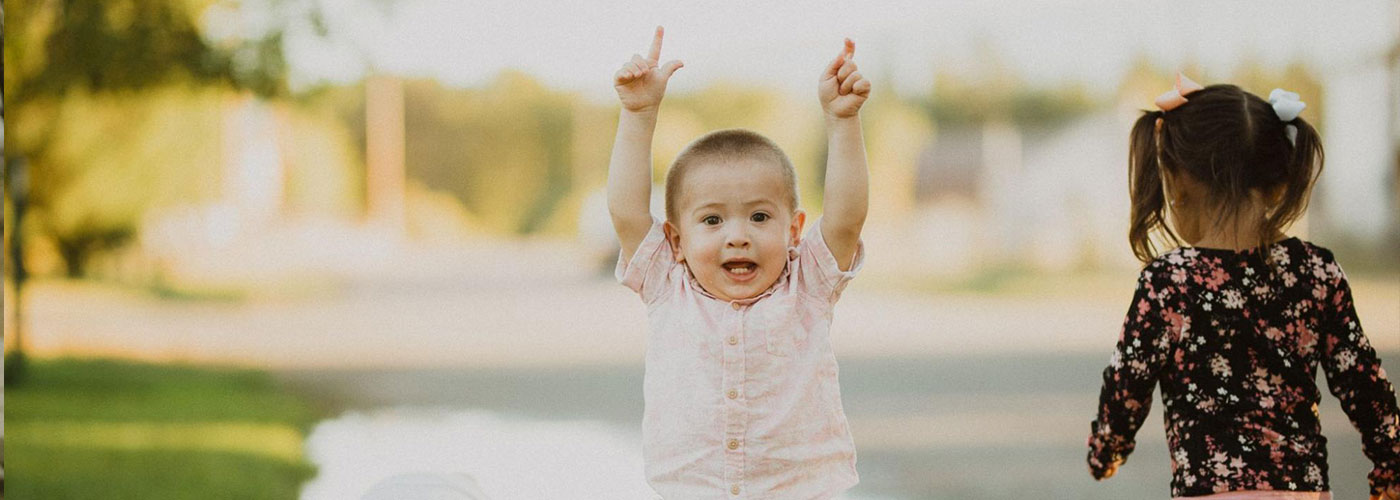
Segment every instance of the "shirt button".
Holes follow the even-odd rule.
[[[736,302],[731,303],[731,304],[734,310],[739,310],[742,306],[742,305]]]
[[[738,395],[738,394],[737,390],[731,389],[727,392],[727,397],[730,399],[736,399]]]
[[[740,487],[737,485],[733,485],[730,490],[731,494],[736,495],[738,495],[740,491]]]
[[[738,340],[737,336],[730,336],[728,339],[728,344],[731,345],[737,345],[738,341]]]
[[[737,450],[739,446],[739,442],[735,439],[730,439],[727,445],[727,446],[729,450]]]

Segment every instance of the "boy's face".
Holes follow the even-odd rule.
[[[665,223],[666,234],[678,262],[684,262],[704,289],[717,298],[728,301],[755,297],[765,291],[781,276],[788,259],[788,248],[797,246],[805,217],[804,213],[789,209],[788,194],[780,166],[754,159],[740,159],[725,164],[701,163],[693,165],[684,179],[675,220]]]

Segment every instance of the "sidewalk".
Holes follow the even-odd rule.
[[[338,285],[313,295],[297,297],[252,297],[245,301],[163,300],[148,292],[80,282],[37,282],[26,291],[28,345],[34,355],[110,355],[142,359],[228,363],[278,369],[323,368],[612,365],[637,363],[645,357],[645,309],[630,291],[595,273],[597,266],[583,261],[572,247],[542,244],[518,244],[416,251],[338,279]],[[1133,283],[1130,276],[1123,278],[1121,294],[1100,287],[1011,295],[928,294],[880,287],[870,279],[854,281],[837,307],[833,329],[834,350],[843,358],[1001,353],[1103,353],[1105,358],[1118,333]],[[1366,333],[1379,350],[1400,351],[1400,283],[1362,280],[1352,282]]]

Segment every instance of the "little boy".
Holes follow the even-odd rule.
[[[836,362],[828,339],[833,306],[863,260],[859,236],[867,213],[868,175],[858,112],[872,88],[852,62],[854,46],[851,40],[823,72],[817,88],[827,124],[829,148],[822,219],[803,235],[805,213],[798,209],[795,171],[784,152],[764,136],[745,130],[722,130],[705,135],[686,147],[670,168],[666,182],[666,221],[654,221],[649,211],[652,137],[667,81],[683,64],[675,60],[658,65],[664,30],[658,26],[647,58],[636,54],[615,75],[615,87],[623,107],[609,169],[608,203],[621,248],[616,277],[640,295],[648,310],[649,328],[644,385],[643,451],[648,484],[666,499],[725,498],[832,498],[857,483],[855,451],[841,403]]]

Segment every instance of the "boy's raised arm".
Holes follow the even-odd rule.
[[[841,54],[827,66],[819,83],[818,92],[826,120],[828,147],[828,157],[824,188],[824,207],[820,231],[842,271],[851,269],[868,208],[868,170],[859,115],[859,110],[870,94],[871,83],[864,79],[853,60],[854,43],[847,38]]]
[[[609,166],[607,193],[609,210],[620,244],[624,261],[629,260],[647,233],[652,223],[649,203],[652,184],[652,168],[651,145],[659,108],[669,78],[683,64],[677,59],[658,66],[664,30],[658,25],[647,58],[636,54],[615,73],[614,84],[622,105],[616,137]]]

